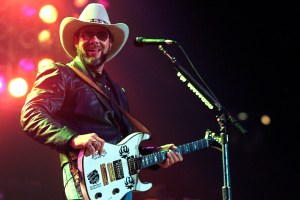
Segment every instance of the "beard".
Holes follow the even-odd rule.
[[[107,55],[108,54],[104,54],[99,57],[95,58],[97,57],[89,57],[87,56],[85,51],[80,48],[77,48],[77,54],[84,65],[89,67],[95,70],[99,67],[106,61]]]

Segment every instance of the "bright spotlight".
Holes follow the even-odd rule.
[[[39,33],[38,37],[39,43],[46,46],[47,45],[51,45],[53,41],[52,42],[51,36],[51,32],[48,30],[43,30]]]
[[[40,9],[39,16],[43,22],[44,20],[44,22],[49,24],[53,23],[57,20],[58,14],[57,10],[54,6],[50,5],[46,5],[44,6]]]
[[[270,125],[271,121],[271,120],[270,116],[266,115],[262,115],[261,118],[261,123],[264,125]]]
[[[26,81],[22,78],[15,78],[13,79],[9,82],[8,89],[10,95],[14,97],[20,97],[24,96],[27,92],[28,88],[28,85]]]

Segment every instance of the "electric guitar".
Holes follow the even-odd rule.
[[[85,200],[119,200],[127,193],[131,191],[147,191],[152,187],[152,183],[142,183],[137,176],[140,170],[162,162],[168,158],[166,154],[168,150],[163,150],[146,155],[141,155],[139,152],[139,146],[140,142],[150,138],[150,135],[146,133],[137,132],[129,135],[116,145],[108,143],[104,143],[104,151],[100,156],[97,152],[90,156],[84,156],[84,150],[81,150],[78,156],[78,169],[81,176],[80,186]],[[211,146],[216,148],[220,148],[220,137],[208,130],[206,132],[205,139],[199,140],[178,146],[175,151],[180,153],[182,156]]]

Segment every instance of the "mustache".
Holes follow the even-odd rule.
[[[92,48],[103,49],[101,45],[94,43],[89,43],[84,46],[85,49],[90,48]]]

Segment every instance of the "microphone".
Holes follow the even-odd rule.
[[[177,42],[173,40],[165,39],[160,39],[148,38],[140,37],[136,37],[134,41],[134,45],[138,47],[141,47],[147,45],[167,45],[176,44]]]

